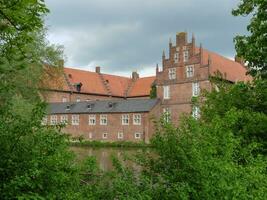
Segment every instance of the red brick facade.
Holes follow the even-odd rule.
[[[67,114],[69,123],[63,131],[77,137],[82,136],[88,140],[118,141],[122,140],[133,141],[143,141],[148,142],[154,131],[154,126],[151,119],[159,116],[164,112],[170,113],[170,119],[174,124],[178,124],[180,115],[184,113],[192,114],[192,106],[191,101],[193,96],[198,96],[202,90],[211,90],[211,84],[209,78],[219,72],[227,80],[231,82],[251,80],[251,77],[247,76],[245,67],[240,63],[225,58],[217,54],[196,46],[194,37],[188,43],[187,33],[183,32],[176,35],[176,42],[174,45],[170,40],[168,57],[163,51],[162,60],[162,71],[156,66],[156,77],[139,78],[138,74],[134,72],[131,78],[122,77],[113,75],[101,74],[100,67],[96,67],[96,72],[90,72],[79,70],[65,68],[65,82],[64,90],[53,90],[47,91],[46,100],[49,102],[56,102],[69,101],[67,102],[98,100],[107,100],[137,98],[148,98],[152,84],[155,84],[157,88],[157,98],[161,100],[150,112],[139,113],[141,117],[141,125],[133,125],[133,116],[137,113],[104,113],[108,116],[108,121],[107,125],[100,125],[100,114],[95,114],[96,120],[96,125],[88,125],[89,114],[79,114],[79,125],[72,125],[71,120],[72,114]],[[122,115],[129,114],[129,125],[122,125]],[[193,114],[196,118],[199,114],[199,110],[195,106]],[[51,116],[48,116],[48,122],[51,122]],[[140,134],[140,138],[135,136],[135,134]],[[61,115],[57,115],[58,122]],[[124,135],[117,136],[121,133]],[[82,87],[78,88],[79,84]]]

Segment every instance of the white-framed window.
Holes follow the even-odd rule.
[[[163,98],[166,99],[170,99],[170,86],[163,86]]]
[[[92,139],[93,137],[93,133],[91,132],[90,131],[88,135],[89,139]]]
[[[72,125],[79,125],[79,115],[72,115]]]
[[[68,124],[68,115],[61,115],[60,118],[60,122],[64,124]]]
[[[135,138],[136,139],[140,139],[141,137],[141,133],[136,133],[134,134]]]
[[[167,108],[163,108],[163,113],[164,121],[166,122],[170,122],[171,118],[171,113],[170,108],[166,107]]]
[[[118,139],[123,139],[123,132],[118,132]]]
[[[76,102],[80,102],[81,101],[80,97],[77,97],[76,100]]]
[[[103,139],[107,139],[108,135],[107,133],[103,133],[102,136]]]
[[[187,78],[195,76],[194,75],[194,65],[188,65],[190,66],[186,66],[186,76]]]
[[[177,63],[179,62],[179,52],[176,52],[174,55],[174,62]]]
[[[96,115],[89,115],[88,124],[91,125],[96,125]]]
[[[123,114],[121,120],[122,118],[122,125],[129,125],[129,114]]]
[[[169,75],[168,73],[169,76],[170,81],[171,80],[176,79],[176,68],[170,68],[169,71]]]
[[[62,97],[62,102],[67,102],[67,98],[66,97]]]
[[[184,50],[186,51],[183,51],[183,61],[186,62],[189,60],[189,54],[188,50]]]
[[[50,125],[56,125],[57,123],[57,115],[51,115],[50,118]]]
[[[48,121],[48,117],[46,116],[45,116],[42,118],[41,125],[47,125]]]
[[[200,93],[200,89],[199,82],[193,82],[192,85],[192,96],[198,96]]]
[[[108,120],[107,119],[107,115],[100,115],[100,125],[107,125]]]
[[[193,118],[198,119],[200,116],[200,108],[197,106],[193,106],[192,111],[192,117],[195,117]]]
[[[141,125],[141,114],[133,114],[133,125]]]

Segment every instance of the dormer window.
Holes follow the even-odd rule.
[[[190,66],[186,66],[186,77],[189,78],[194,76],[194,65],[188,65]]]
[[[66,110],[70,110],[70,107],[72,106],[68,105],[66,106]]]
[[[93,105],[94,104],[87,104],[87,109],[90,110],[92,109]]]
[[[188,62],[189,58],[189,54],[188,50],[185,50],[183,53],[183,60],[184,62]]]
[[[76,88],[77,92],[80,92],[81,91],[82,83],[81,82],[79,83],[74,84],[74,85]]]
[[[171,80],[176,79],[176,68],[170,68],[169,71],[169,79]]]

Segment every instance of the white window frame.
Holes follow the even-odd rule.
[[[88,124],[91,125],[96,125],[96,115],[89,115],[88,118]]]
[[[90,131],[88,135],[89,139],[92,139],[93,137],[93,133],[91,132]]]
[[[123,139],[124,135],[123,136],[123,132],[118,132],[118,136],[117,134],[118,139]]]
[[[168,123],[171,121],[171,112],[170,108],[166,107],[167,108],[163,108],[164,121]]]
[[[190,65],[186,66],[186,77],[189,78],[194,76],[194,65]]]
[[[51,115],[50,118],[50,125],[56,125],[57,123],[57,115]]]
[[[67,98],[66,97],[62,97],[62,102],[67,102]]]
[[[106,132],[102,134],[102,139],[107,139],[108,137],[108,132],[107,134]]]
[[[123,126],[124,125],[129,125],[129,123],[130,119],[129,114],[122,114],[121,121]]]
[[[107,125],[108,123],[108,119],[106,114],[104,115],[100,115],[100,125]]]
[[[170,86],[169,85],[167,86],[163,86],[163,99],[170,99]]]
[[[77,97],[76,100],[76,102],[80,102],[81,101],[80,97]]]
[[[142,115],[140,114],[133,114],[133,125],[141,125],[142,117]]]
[[[197,106],[193,106],[192,109],[192,117],[196,119],[199,119],[200,115],[200,108]]]
[[[68,124],[68,115],[61,115],[60,118],[60,122],[63,124]]]
[[[194,97],[199,96],[200,92],[200,89],[199,82],[193,82],[192,85],[192,96]]]
[[[184,50],[183,53],[183,60],[184,62],[188,62],[189,58],[189,51],[188,50]]]
[[[179,62],[179,52],[176,52],[174,55],[174,62],[177,63]]]
[[[141,133],[137,132],[134,134],[135,139],[141,139]]]
[[[47,125],[48,121],[48,117],[46,116],[45,116],[42,118],[41,125]]]
[[[169,79],[172,80],[176,79],[176,68],[169,68],[168,73]]]
[[[72,125],[79,125],[79,115],[75,114],[77,115],[72,115]]]

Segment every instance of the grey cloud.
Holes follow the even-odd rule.
[[[175,39],[176,32],[187,30],[190,36],[192,32],[195,34],[198,44],[201,42],[205,48],[209,49],[230,57],[234,55],[233,37],[237,34],[243,34],[247,23],[247,19],[233,17],[230,12],[237,5],[238,1],[228,0],[143,0],[102,0],[94,1],[78,0],[74,1],[58,0],[46,0],[47,4],[51,11],[50,15],[47,18],[47,22],[51,41],[62,43],[65,47],[68,60],[68,64],[76,67],[96,65],[104,66],[106,72],[113,72],[124,73],[136,69],[148,74],[148,69],[152,69],[155,64],[161,61],[161,54],[163,49],[167,49],[169,36]]]

